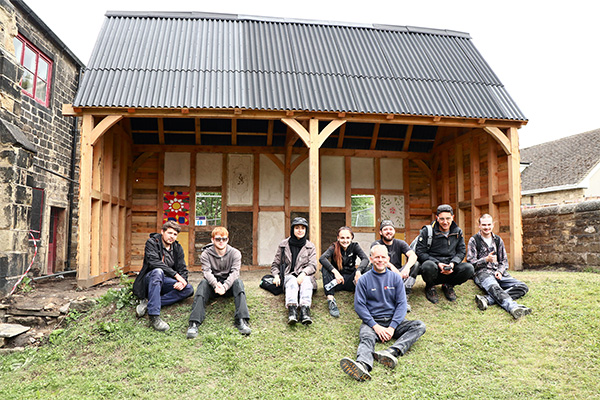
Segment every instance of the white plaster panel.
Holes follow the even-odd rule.
[[[306,159],[294,170],[291,176],[290,201],[291,206],[309,206],[309,166],[308,159]]]
[[[381,195],[381,202],[380,206],[381,214],[381,219],[384,220],[388,219],[392,221],[396,229],[404,229],[405,225],[405,218],[404,195]]]
[[[360,158],[353,157],[351,160],[351,188],[370,189],[374,189],[374,162],[372,158]]]
[[[202,187],[218,187],[222,186],[222,166],[223,158],[222,154],[208,153],[196,153],[196,185]]]
[[[266,206],[284,206],[284,178],[283,173],[271,159],[264,155],[260,155],[259,196],[259,204]]]
[[[258,244],[257,248],[258,252],[258,261],[259,265],[271,265],[273,261],[278,245],[285,237],[284,229],[285,225],[285,217],[284,212],[263,212],[259,212],[258,221]]]
[[[403,159],[388,159],[382,158],[380,162],[381,189],[386,190],[403,190]]]
[[[355,232],[354,241],[358,243],[366,254],[368,257],[370,254],[370,247],[371,243],[375,241],[377,239],[375,233],[359,233]]]
[[[321,206],[340,207],[345,207],[345,164],[344,157],[330,156],[324,156],[320,158],[321,182]]]
[[[164,162],[164,186],[190,186],[190,160],[191,156],[190,153],[174,152],[166,152]]]
[[[252,205],[253,197],[253,188],[254,184],[253,179],[253,155],[244,155],[232,154],[228,156],[228,191],[227,195],[228,199],[228,205]]]

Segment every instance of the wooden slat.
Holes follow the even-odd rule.
[[[518,132],[516,128],[510,128],[508,131],[508,137],[510,141],[511,151],[508,157],[509,189],[509,214],[510,246],[509,263],[512,268],[519,270],[523,269],[522,260],[522,225],[520,205],[521,196],[520,165],[520,159],[518,139]]]

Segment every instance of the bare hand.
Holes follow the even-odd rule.
[[[405,266],[400,272],[401,277],[404,279],[408,278],[410,272],[410,268],[406,268]]]
[[[342,275],[336,270],[335,269],[333,270],[334,276],[338,284],[342,284],[344,283],[344,279]]]
[[[492,252],[487,256],[485,258],[486,262],[494,264],[498,263],[497,262],[497,257],[495,253],[496,252]]]
[[[216,286],[214,290],[215,290],[215,293],[220,295],[224,295],[226,291],[225,288],[222,283],[218,282]]]
[[[307,275],[303,272],[299,274],[297,278],[297,282],[299,286],[301,285],[304,280],[306,276]]]
[[[273,280],[273,284],[277,287],[280,286],[280,277],[277,275],[278,276],[274,276]]]
[[[441,273],[445,275],[448,275],[452,273],[454,265],[452,263],[448,264],[442,263],[438,263],[438,267],[439,267]],[[450,267],[450,269],[444,269],[448,267]]]
[[[496,271],[494,274],[496,279],[498,280],[502,280],[502,273],[500,271]]]
[[[381,342],[385,342],[391,339],[394,333],[394,329],[390,327],[386,328],[378,324],[377,324],[372,327],[378,336]]]
[[[183,290],[187,285],[179,281],[177,281],[173,286],[173,288],[179,291]]]
[[[354,283],[356,285],[358,280],[362,275],[362,273],[358,270],[355,272]]]

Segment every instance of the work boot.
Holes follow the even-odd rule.
[[[139,318],[143,317],[146,314],[148,305],[148,299],[142,299],[138,305],[136,307],[136,316]]]
[[[198,330],[199,324],[196,322],[190,322],[189,327],[187,331],[187,337],[188,339],[192,339],[196,338],[198,334]]]
[[[243,319],[237,319],[234,324],[237,329],[238,329],[239,333],[243,335],[248,336],[251,334],[251,329],[247,324],[247,320]]]
[[[360,362],[351,359],[346,357],[344,357],[340,362],[340,366],[344,372],[350,376],[358,381],[362,382],[363,381],[370,380],[371,376],[366,365]]]
[[[532,310],[530,308],[520,305],[518,305],[511,310],[510,313],[513,317],[513,318],[518,319],[522,317],[523,316],[531,314]]]
[[[159,315],[151,315],[150,318],[150,326],[156,330],[159,331],[163,332],[168,330],[169,326],[166,322],[161,319]]]
[[[295,325],[298,321],[298,310],[296,305],[289,305],[288,308],[288,324],[291,325]]]
[[[300,322],[305,325],[307,326],[311,324],[312,324],[312,320],[310,316],[310,307],[308,306],[300,306]]]
[[[335,299],[330,299],[332,300],[328,300],[328,304],[329,312],[332,317],[338,318],[340,315],[340,313],[336,303]]]
[[[439,300],[437,292],[434,286],[430,286],[425,288],[425,294],[427,299],[434,304],[438,303]]]
[[[485,296],[481,295],[476,295],[475,298],[476,303],[478,308],[483,311],[485,311],[488,307],[488,302]]]
[[[444,294],[447,299],[448,300],[452,302],[456,301],[456,294],[454,290],[454,286],[453,285],[443,284],[442,286],[442,290]]]
[[[381,351],[373,352],[374,359],[387,367],[391,368],[391,369],[395,368],[398,362],[396,352],[392,349],[386,349]]]

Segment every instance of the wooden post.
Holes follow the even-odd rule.
[[[78,249],[77,250],[77,282],[86,281],[90,275],[91,250],[90,246],[91,242],[91,203],[92,181],[93,148],[90,142],[90,136],[94,127],[94,123],[93,116],[84,114],[82,123],[81,142],[80,178],[79,199]]]
[[[317,254],[321,255],[320,247],[321,237],[320,198],[319,175],[319,148],[318,144],[319,136],[319,132],[318,119],[311,119],[309,126],[310,143],[309,150],[309,199],[310,239],[315,245]]]
[[[520,169],[520,158],[518,138],[518,130],[515,128],[508,128],[508,138],[510,142],[511,151],[508,157],[509,199],[510,240],[510,246],[509,265],[516,270],[522,270],[523,266],[522,259],[522,230],[521,207],[521,192]]]
[[[496,222],[498,220],[498,206],[494,203],[493,199],[496,194],[498,194],[498,177],[497,146],[495,141],[488,136],[488,141],[487,139],[488,147],[487,159],[488,167],[488,212]],[[498,224],[496,233],[499,233],[499,224]]]
[[[476,205],[481,196],[481,187],[480,164],[480,160],[479,137],[472,133],[471,134],[470,162],[471,188],[471,221],[472,233],[476,233],[476,227],[478,226],[477,221],[480,211],[480,207]]]

